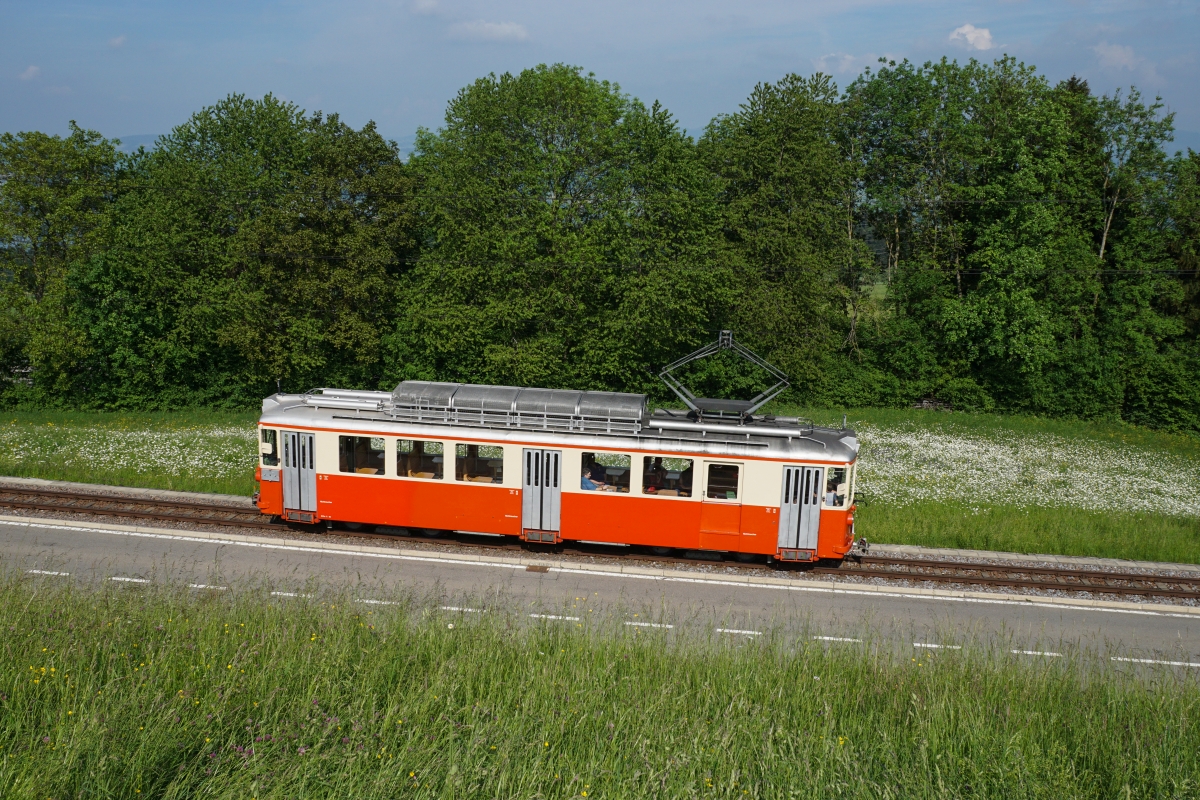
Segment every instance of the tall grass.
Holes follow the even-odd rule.
[[[79,588],[11,578],[0,585],[4,645],[0,659],[0,794],[6,798],[585,797],[1180,797],[1200,795],[1200,688],[1172,672],[1128,674],[1086,659],[1018,660],[998,648],[968,646],[959,652],[897,654],[889,648],[822,645],[781,631],[756,641],[720,640],[697,634],[636,633],[598,612],[579,623],[539,622],[501,611],[470,617],[440,612],[409,596],[390,607],[356,605],[347,594],[281,601],[260,588],[239,587],[220,595],[187,594],[151,585],[120,589]]]

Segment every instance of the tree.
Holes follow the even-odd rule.
[[[658,104],[648,108],[575,67],[543,65],[516,75],[488,76],[463,89],[448,107],[441,131],[419,131],[411,166],[419,183],[424,250],[415,269],[402,281],[393,346],[394,376],[586,388],[658,390],[655,370],[701,340],[724,302],[727,272],[711,258],[716,219],[715,183],[695,157],[693,143]]]
[[[67,138],[35,132],[0,135],[0,261],[5,275],[0,290],[5,312],[0,316],[0,367],[10,403],[22,399],[58,403],[67,387],[60,377],[75,367],[89,353],[85,334],[74,324],[74,312],[68,293],[68,276],[72,263],[86,258],[102,249],[99,232],[103,229],[115,194],[123,162],[114,144],[95,132],[81,129],[72,120]]]
[[[117,202],[107,249],[78,270],[76,289],[97,355],[75,382],[85,403],[102,406],[249,405],[279,384],[297,390],[330,383],[375,386],[381,376],[379,341],[391,303],[393,282],[411,243],[405,217],[410,187],[394,144],[384,141],[370,124],[356,132],[332,116],[310,115],[269,95],[259,102],[235,95],[196,114],[130,167],[136,182]]]
[[[828,368],[844,351],[856,349],[859,307],[873,260],[856,231],[854,208],[857,199],[853,165],[840,138],[842,115],[836,88],[827,76],[817,74],[808,79],[792,74],[774,84],[759,84],[737,113],[714,119],[698,146],[707,167],[721,178],[724,255],[736,269],[738,301],[728,324],[788,371],[796,387],[794,395],[807,400],[826,401],[838,393],[829,384]]]

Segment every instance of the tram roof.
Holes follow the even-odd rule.
[[[566,390],[420,381],[404,381],[391,394],[394,407],[445,408],[471,412],[525,413],[620,419],[640,419],[646,415],[648,404],[647,396],[643,394]]]
[[[263,400],[262,424],[320,427],[436,437],[453,433],[454,438],[469,438],[475,430],[482,439],[613,449],[622,448],[778,458],[798,458],[849,462],[857,456],[858,444],[854,430],[823,428],[795,418],[757,417],[745,425],[723,422],[695,423],[682,412],[659,409],[649,414],[647,396],[638,394],[543,389],[418,381],[405,381],[392,392],[323,389],[305,394],[276,394]]]

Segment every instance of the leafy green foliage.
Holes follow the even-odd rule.
[[[840,92],[825,75],[760,84],[736,112],[718,117],[693,141],[658,103],[648,106],[579,68],[556,65],[478,79],[450,101],[442,129],[420,131],[409,163],[369,124],[360,130],[269,96],[258,102],[236,95],[199,112],[148,151],[125,157],[97,134],[74,128],[67,138],[28,133],[0,136],[0,258],[4,263],[0,345],[4,403],[125,409],[189,406],[251,407],[267,391],[328,385],[386,389],[402,378],[418,378],[664,393],[657,371],[726,328],[788,372],[794,386],[785,400],[819,405],[904,406],[924,397],[962,408],[1126,421],[1176,431],[1200,432],[1200,155],[1166,156],[1173,118],[1134,89],[1099,98],[1077,77],[1053,86],[1033,68],[1005,57],[995,62],[881,63]],[[763,374],[718,357],[693,368],[687,377],[703,395],[750,397],[763,388]]]
[[[434,378],[491,383],[654,390],[654,370],[697,344],[728,301],[728,270],[712,258],[713,238],[718,216],[715,182],[699,162],[692,142],[659,106],[647,107],[575,68],[543,66],[514,75],[488,76],[463,89],[450,104],[442,131],[419,131],[411,168],[421,188],[419,203],[425,247],[414,270],[401,282],[392,359],[393,378]]]

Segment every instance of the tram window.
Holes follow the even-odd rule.
[[[383,475],[385,467],[385,440],[381,437],[369,437],[339,436],[339,471],[349,473]]]
[[[499,484],[503,482],[503,447],[472,444],[457,444],[456,450],[455,474],[458,481]]]
[[[738,496],[739,467],[735,465],[717,464],[710,464],[708,470],[707,497],[713,499],[719,499],[736,500]]]
[[[630,492],[631,468],[632,461],[630,456],[621,454],[583,452],[582,457],[583,470],[590,472],[590,481],[601,491],[619,492],[626,493]]]
[[[277,431],[263,428],[261,432],[261,444],[260,449],[263,466],[274,467],[279,465],[279,455],[277,439]]]
[[[401,476],[439,480],[443,478],[444,445],[435,441],[399,439],[397,445],[397,474]]]
[[[694,462],[690,459],[686,459],[656,456],[644,457],[643,483],[642,493],[660,496],[676,496],[687,497],[692,495]]]
[[[845,507],[848,494],[849,484],[847,480],[847,468],[842,467],[838,468],[828,468],[824,496],[824,506],[839,508]]]

